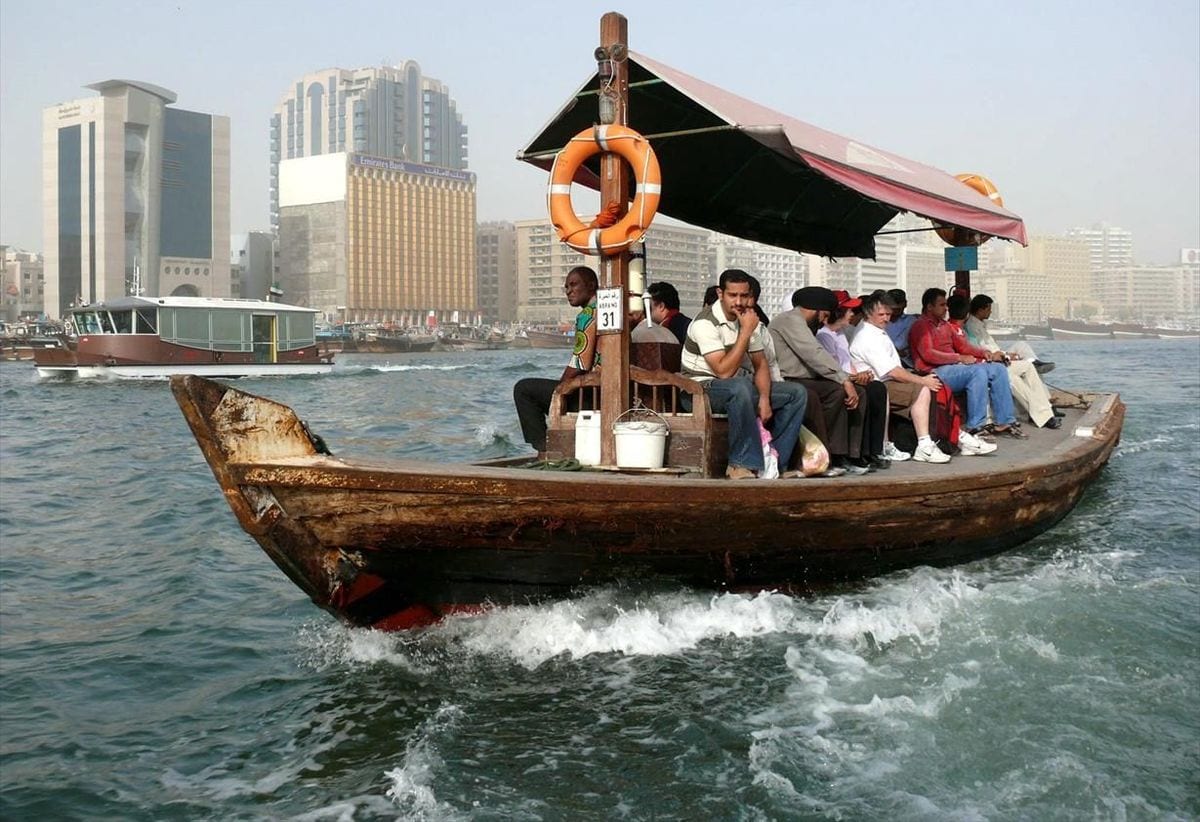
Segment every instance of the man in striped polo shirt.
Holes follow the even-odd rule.
[[[777,452],[781,473],[787,469],[796,444],[808,396],[802,387],[780,382],[772,382],[763,350],[763,329],[753,308],[750,275],[739,269],[728,269],[720,275],[717,301],[699,312],[689,326],[682,354],[682,375],[703,383],[713,412],[727,414],[729,422],[729,456],[726,476],[733,479],[745,479],[757,477],[764,470],[763,449],[757,426],[758,419],[771,431],[771,443]],[[752,375],[740,367],[747,354],[753,368]]]

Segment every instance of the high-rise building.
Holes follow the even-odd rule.
[[[278,232],[280,199],[279,167],[284,160],[334,153],[354,153],[460,170],[467,169],[467,130],[446,87],[437,80],[423,76],[417,62],[408,61],[397,67],[372,67],[349,70],[333,68],[313,72],[298,79],[277,104],[270,124],[270,201],[272,230]]]
[[[337,153],[284,161],[280,167],[280,209],[278,275],[285,301],[322,310],[329,320],[392,322],[407,326],[424,326],[430,312],[442,322],[474,322],[478,317],[475,243],[476,179],[471,172],[358,154]]]
[[[1083,236],[1070,236],[1038,235],[1031,238],[1028,248],[1017,250],[1016,261],[1028,271],[1041,273],[1048,281],[1050,297],[1047,311],[1049,316],[1069,318],[1074,316],[1081,306],[1088,305],[1098,308],[1101,302],[1095,291],[1093,268],[1094,249]]]
[[[485,322],[513,323],[516,319],[517,291],[516,272],[516,231],[512,222],[486,222],[477,226],[476,236],[477,254],[478,290],[477,303]]]
[[[269,232],[253,231],[247,234],[238,255],[236,263],[240,268],[240,280],[235,295],[247,299],[267,299],[269,291],[274,283],[274,239]]]
[[[911,255],[913,260],[919,259],[923,262],[936,256],[944,272],[944,244],[936,235],[927,219],[908,213],[900,213],[885,225],[875,237],[875,259],[843,258],[828,262],[825,271],[825,286],[832,289],[844,289],[853,295],[868,294],[878,289],[904,288],[909,291],[910,305],[913,296],[905,281],[905,261],[907,249],[920,249]],[[921,268],[924,282],[925,267]]]
[[[1068,229],[1067,236],[1079,238],[1085,241],[1090,249],[1090,264],[1093,272],[1109,268],[1121,268],[1133,265],[1133,234],[1128,231],[1102,222],[1094,224],[1089,228],[1079,227]]]
[[[713,234],[711,240],[714,264],[713,279],[709,282],[714,282],[722,271],[729,268],[738,268],[746,271],[758,279],[762,288],[760,304],[764,311],[771,316],[791,308],[790,297],[795,290],[809,284],[811,267],[819,262],[819,258],[789,250],[719,234]]]
[[[597,271],[604,287],[603,274],[596,258],[582,255],[560,242],[551,223],[546,219],[516,221],[517,321],[538,324],[558,324],[572,321],[577,311],[566,302],[561,287],[568,271],[576,265],[585,265]],[[709,239],[710,231],[658,222],[649,229],[646,236],[646,284],[663,280],[674,285],[679,293],[683,313],[692,315],[702,306],[703,294],[709,284],[715,282]]]
[[[101,95],[50,106],[43,111],[43,218],[46,278],[46,312],[57,319],[74,302],[108,299],[139,291],[146,295],[229,296],[230,125],[227,117],[171,108],[177,96],[169,90],[143,82],[110,80],[87,86]]]

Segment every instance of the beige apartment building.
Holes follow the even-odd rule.
[[[587,265],[597,272],[604,286],[603,266],[598,258],[582,255],[560,242],[551,223],[545,219],[516,221],[517,321],[524,323],[553,325],[572,322],[577,310],[570,307],[563,295],[562,285],[568,271],[576,265]],[[683,313],[691,315],[701,308],[704,291],[714,281],[712,255],[707,230],[669,224],[659,220],[646,234],[646,284],[657,281],[670,282],[679,291]]]
[[[285,301],[316,308],[330,320],[395,323],[406,326],[424,326],[431,315],[439,322],[478,322],[476,255],[476,176],[471,172],[361,154],[335,153],[284,161],[280,165],[279,277]]]
[[[1031,238],[1027,248],[1016,246],[1014,258],[1017,265],[1027,271],[1040,273],[1047,278],[1050,294],[1046,312],[1047,316],[1066,318],[1075,317],[1084,305],[1091,306],[1093,312],[1099,308],[1100,301],[1095,291],[1092,263],[1093,249],[1085,238],[1077,236],[1038,235]]]

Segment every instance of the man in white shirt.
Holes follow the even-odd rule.
[[[890,404],[908,408],[919,441],[912,457],[916,462],[945,463],[950,461],[950,457],[939,449],[929,435],[929,411],[932,395],[941,389],[941,384],[936,375],[919,376],[905,369],[894,344],[886,330],[895,307],[887,295],[876,293],[867,298],[863,305],[864,320],[850,347],[851,362],[855,368],[870,370],[887,388]],[[885,446],[885,457],[898,450],[888,440],[889,449]]]
[[[808,396],[802,388],[783,382],[772,382],[763,349],[759,317],[754,310],[750,275],[738,269],[728,269],[720,275],[717,301],[697,314],[688,328],[682,358],[682,375],[703,383],[713,412],[727,414],[729,423],[729,456],[726,477],[733,479],[752,479],[764,470],[763,447],[757,424],[759,420],[772,431],[771,445],[777,452],[781,471],[786,470],[796,445]],[[743,359],[748,355],[753,368],[753,375],[740,372]]]

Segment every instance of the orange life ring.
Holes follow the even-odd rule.
[[[995,185],[987,178],[977,174],[958,174],[955,178],[990,199],[995,206],[1003,207],[1003,200]],[[936,229],[937,235],[945,242],[950,245],[956,245],[955,230],[954,226],[941,226]],[[971,231],[967,245],[980,245],[987,240],[990,236]]]
[[[557,154],[552,168],[548,192],[548,204],[551,221],[561,241],[580,253],[596,256],[610,256],[618,253],[642,239],[656,213],[661,193],[661,174],[659,164],[648,140],[630,128],[618,125],[599,125],[580,132]],[[613,226],[606,228],[592,228],[584,224],[575,213],[571,201],[571,186],[577,171],[587,159],[600,152],[614,152],[633,167],[636,183],[635,196],[626,215]]]

